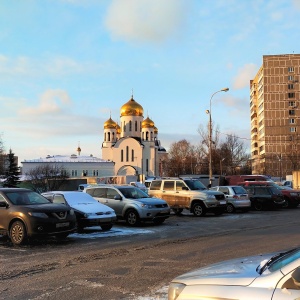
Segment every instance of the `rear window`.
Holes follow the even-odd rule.
[[[161,185],[161,181],[159,180],[157,181],[152,181],[150,186],[150,190],[160,190]]]

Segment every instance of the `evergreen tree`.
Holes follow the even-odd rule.
[[[5,173],[5,180],[3,186],[6,187],[17,187],[18,183],[20,182],[19,178],[20,174],[20,169],[17,165],[16,161],[15,160],[15,156],[11,148],[8,155],[8,166]]]
[[[5,174],[5,170],[4,166],[5,158],[4,147],[1,134],[0,135],[0,177]]]

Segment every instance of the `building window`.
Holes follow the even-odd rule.
[[[132,129],[132,121],[129,121],[129,130],[131,133]]]
[[[98,176],[98,170],[93,170],[93,176]]]
[[[126,146],[126,162],[130,161],[129,160],[129,148],[130,147]]]
[[[290,132],[296,132],[296,127],[291,127],[290,130]]]
[[[137,131],[137,121],[135,121],[135,131]]]
[[[288,98],[294,98],[295,97],[295,93],[288,93]]]
[[[288,67],[288,72],[294,72],[294,67]]]
[[[77,177],[77,170],[73,170],[71,171],[72,177]]]
[[[294,84],[288,84],[288,89],[294,89]]]
[[[289,81],[294,81],[294,76],[293,75],[289,75],[288,78]]]
[[[295,107],[295,103],[296,105],[295,101],[289,101],[289,106],[294,107]]]
[[[264,150],[264,146],[260,146],[259,149],[260,152]]]
[[[131,159],[133,163],[134,161],[134,150],[132,148],[131,155]]]
[[[295,124],[295,119],[289,119],[289,124]]]
[[[295,115],[295,110],[289,110],[289,115]]]
[[[149,170],[149,161],[150,160],[146,159],[146,170],[147,174]]]
[[[121,162],[123,162],[124,158],[124,152],[125,151],[121,150]]]

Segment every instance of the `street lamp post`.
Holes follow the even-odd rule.
[[[224,88],[220,90],[213,93],[210,99],[210,106],[209,110],[206,110],[206,113],[209,114],[209,182],[210,188],[212,185],[212,179],[213,181],[212,174],[212,120],[211,107],[211,103],[214,95],[220,92],[225,92],[229,91],[229,88]]]

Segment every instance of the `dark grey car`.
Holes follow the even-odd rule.
[[[76,218],[74,212],[71,208],[61,204],[54,204],[39,194],[28,189],[14,188],[0,188],[0,234],[9,236],[13,244],[19,245],[25,243],[29,237],[53,235],[59,238],[65,237],[76,230]]]

